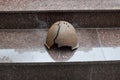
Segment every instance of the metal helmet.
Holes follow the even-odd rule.
[[[58,44],[58,47],[67,46],[71,47],[73,49],[71,50],[78,48],[79,46],[77,35],[75,30],[73,26],[69,23],[65,21],[58,21],[52,25],[48,31],[45,45],[47,45],[45,46],[49,49],[53,46],[51,45]]]

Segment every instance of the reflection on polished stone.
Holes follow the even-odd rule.
[[[17,63],[26,62],[72,62],[91,61],[95,61],[114,60],[120,60],[120,39],[120,31],[119,29],[115,29],[107,30],[109,29],[98,30],[98,34],[97,35],[96,29],[78,29],[76,30],[78,35],[79,42],[79,46],[80,45],[78,49],[72,51],[70,48],[71,47],[65,47],[57,48],[57,45],[53,46],[50,50],[47,50],[44,45],[44,43],[46,38],[47,30],[39,29],[33,30],[35,29],[20,30],[14,29],[16,30],[7,29],[9,30],[0,30],[0,63],[4,63],[7,62],[12,63],[19,62]],[[99,33],[100,40],[98,39],[98,35]],[[100,41],[101,39],[101,43],[99,43]]]
[[[5,56],[0,56],[0,63],[5,63],[12,62],[12,61],[9,57]]]
[[[106,60],[120,60],[120,28],[116,29],[98,29],[99,36],[101,41],[101,46],[103,50]]]
[[[102,47],[103,49],[106,60],[120,60],[120,47]]]
[[[42,49],[36,49],[32,50],[26,49],[27,50],[23,49],[19,49],[19,51],[22,51],[22,55],[20,52],[16,51],[16,49],[0,49],[0,59],[1,57],[0,62],[4,62],[2,61],[7,62],[14,62],[12,63],[16,62],[20,63],[21,62],[54,62],[54,61],[49,55],[46,50],[45,52],[44,50],[44,52],[40,50]]]
[[[83,61],[81,62],[90,61],[104,61],[105,60],[104,55],[101,48],[99,47],[91,47],[91,49],[88,48],[84,49],[85,48],[79,49],[77,50],[69,61],[70,62],[76,62]]]
[[[71,47],[68,47],[66,46],[58,48],[57,45],[53,45],[55,46],[51,46],[53,47],[49,50],[47,50],[49,54],[52,58],[54,60],[58,62],[62,62],[67,61],[73,56],[76,50],[72,50]]]

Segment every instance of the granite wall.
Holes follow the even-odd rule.
[[[0,64],[0,80],[120,80],[120,62],[118,61],[114,62],[89,62],[83,63],[85,62],[73,63],[26,63],[20,63],[10,64],[8,63],[4,64]]]
[[[112,12],[110,11],[106,12],[108,11],[103,12],[105,11],[90,11],[86,12],[82,11],[74,12],[70,11],[72,12],[63,12],[65,11],[57,12],[58,11],[54,12],[41,12],[37,11],[39,12],[1,12],[0,15],[0,29],[35,29],[48,28],[55,22],[61,20],[65,20],[73,24],[75,28],[119,28],[120,26],[120,12],[118,11],[112,11]]]

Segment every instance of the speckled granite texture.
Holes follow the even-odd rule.
[[[120,80],[120,62],[118,61],[114,62],[90,62],[82,63],[83,62],[76,63],[30,63],[26,63],[16,64],[18,63],[12,64],[0,64],[0,79],[3,80]]]
[[[75,62],[100,61],[113,61],[120,60],[120,29],[95,29],[97,28],[91,29],[83,29],[76,28],[77,36],[78,34],[79,45],[80,45],[78,49],[71,51],[71,49],[67,47],[57,48],[56,44],[55,46],[53,46],[49,51],[44,45],[46,38],[47,33],[47,29],[0,29],[0,63],[12,63],[31,62],[35,63],[36,62],[42,63],[51,62],[55,63],[56,62]]]
[[[107,12],[98,12],[92,11],[94,12],[90,11],[92,12],[11,12],[5,13],[7,12],[0,13],[0,29],[35,29],[48,28],[55,22],[60,20],[64,20],[69,22],[76,28],[113,28],[118,27],[116,28],[120,27],[120,12],[118,11],[111,12],[113,11]]]
[[[120,0],[0,0],[0,11],[34,11],[38,10],[36,11],[40,10],[38,11],[54,10],[119,10],[120,8]]]

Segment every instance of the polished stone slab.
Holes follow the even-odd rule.
[[[78,62],[99,61],[103,61],[110,60],[108,61],[115,60],[120,60],[120,58],[119,51],[120,51],[118,42],[120,42],[119,39],[118,34],[119,36],[119,29],[82,29],[76,28],[77,33],[79,41],[79,45],[80,45],[78,49],[71,51],[72,50],[68,47],[57,48],[57,45],[54,45],[51,50],[47,50],[47,49],[44,45],[46,38],[47,33],[47,29],[1,29],[0,32],[0,63],[4,63],[8,62],[9,63],[13,63],[35,62],[42,62],[40,63],[47,62]],[[117,46],[115,47],[110,45],[107,43],[111,43],[111,41],[114,45],[117,41]],[[103,44],[108,44],[106,46]],[[114,36],[111,35],[113,34]],[[114,39],[116,40],[111,40]],[[109,37],[110,36],[112,37]],[[115,38],[112,38],[113,37]],[[106,41],[108,42],[105,42]]]
[[[71,49],[66,47],[63,47],[59,49],[58,50],[57,46],[52,46],[54,47],[50,50],[47,50],[45,46],[44,45],[46,38],[47,33],[47,29],[1,29],[0,32],[0,61],[1,63],[8,62],[12,63],[19,62],[17,63],[26,62],[71,62],[88,61],[101,61],[105,60],[104,57],[103,53],[100,47],[97,35],[96,29],[76,29],[77,31],[78,36],[79,40],[80,47],[76,50],[72,51]]]
[[[106,60],[112,60],[110,59],[115,60],[119,60],[120,58],[120,29],[98,29],[99,36],[101,44],[102,49],[104,53]]]
[[[120,8],[120,0],[113,0],[115,1],[111,0],[68,0],[70,1],[66,0],[58,0],[60,1],[56,0],[28,0],[30,1],[26,0],[1,0],[0,3],[0,11],[45,11],[49,10],[47,11],[54,10],[119,10]]]

